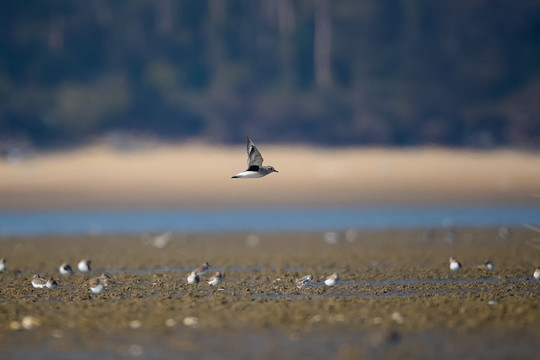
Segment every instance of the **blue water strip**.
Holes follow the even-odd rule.
[[[511,227],[519,227],[523,224],[540,225],[540,206],[462,206],[440,207],[382,207],[336,207],[300,208],[242,208],[220,209],[173,209],[157,210],[153,209],[121,210],[0,212],[0,235],[6,236],[19,235],[62,234],[110,234],[172,231],[173,232],[241,232],[248,231],[271,232],[304,231],[325,231],[349,229],[372,230],[424,228],[473,227],[479,228],[500,226]]]

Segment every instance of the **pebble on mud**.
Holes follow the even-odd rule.
[[[64,332],[62,330],[58,330],[58,329],[56,330],[52,330],[50,334],[51,334],[51,336],[55,338],[60,339],[64,337]]]
[[[39,320],[35,318],[32,316],[26,316],[22,319],[21,323],[22,327],[27,330],[29,330],[35,327],[38,327],[40,324]]]
[[[331,324],[340,322],[344,322],[345,318],[346,317],[342,314],[333,314],[329,316],[328,321]]]
[[[402,324],[404,320],[402,315],[398,312],[393,312],[391,316],[392,320],[396,322],[398,324]]]
[[[132,329],[137,329],[141,327],[142,325],[142,321],[138,320],[133,320],[129,322],[129,327]]]
[[[22,327],[20,322],[16,321],[11,321],[10,324],[10,329],[13,330],[20,330]]]
[[[170,318],[166,320],[165,321],[165,325],[170,328],[175,326],[176,324],[176,320],[175,320],[171,318]]]
[[[199,319],[196,317],[186,317],[185,319],[184,317],[183,323],[185,326],[190,327],[197,328],[199,325]]]
[[[133,344],[129,346],[129,351],[130,355],[135,356],[137,357],[142,355],[143,353],[143,347],[139,344]]]

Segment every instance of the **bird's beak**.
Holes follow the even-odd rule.
[[[274,172],[280,172],[278,171],[274,169]]]

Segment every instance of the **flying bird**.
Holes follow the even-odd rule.
[[[273,172],[279,172],[271,166],[263,166],[262,164],[264,160],[259,151],[249,137],[247,137],[247,143],[248,165],[248,169],[231,177],[234,178],[258,178],[263,177]]]

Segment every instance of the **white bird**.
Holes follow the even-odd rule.
[[[329,286],[333,286],[337,284],[339,280],[339,274],[335,272],[336,273],[334,273],[326,278],[324,281],[325,285]]]
[[[46,284],[46,287],[50,289],[55,289],[57,286],[57,282],[51,277],[49,277]]]
[[[34,288],[43,288],[47,286],[48,281],[49,280],[42,277],[38,274],[34,274],[31,282]]]
[[[199,276],[196,271],[191,271],[193,272],[190,272],[187,278],[188,285],[189,284],[198,284],[200,279]]]
[[[540,280],[540,266],[538,267],[537,267],[533,274],[533,276],[536,280]]]
[[[1,258],[0,261],[0,272],[3,272],[6,268],[6,260],[5,258]]]
[[[78,264],[78,267],[79,271],[86,273],[92,270],[91,267],[91,260],[86,259],[82,259]]]
[[[223,276],[221,272],[216,272],[207,282],[209,285],[216,286],[220,284],[222,282]]]
[[[58,285],[51,276],[47,279],[43,278],[37,274],[34,274],[34,276],[32,276],[32,286],[36,288],[41,289],[45,287],[52,289],[56,288]]]
[[[101,294],[105,289],[108,285],[108,282],[110,278],[107,273],[103,273],[101,276],[90,279],[88,283],[89,288],[93,293],[97,294]]]
[[[89,282],[89,287],[92,292],[96,294],[101,294],[105,289],[104,285],[102,284],[98,281],[98,282],[91,283],[93,282]]]
[[[73,271],[70,265],[66,263],[63,263],[59,268],[60,273],[63,275],[70,275],[74,272]]]
[[[452,271],[456,271],[460,270],[462,266],[460,262],[455,259],[454,257],[450,257],[449,262],[449,266]]]

